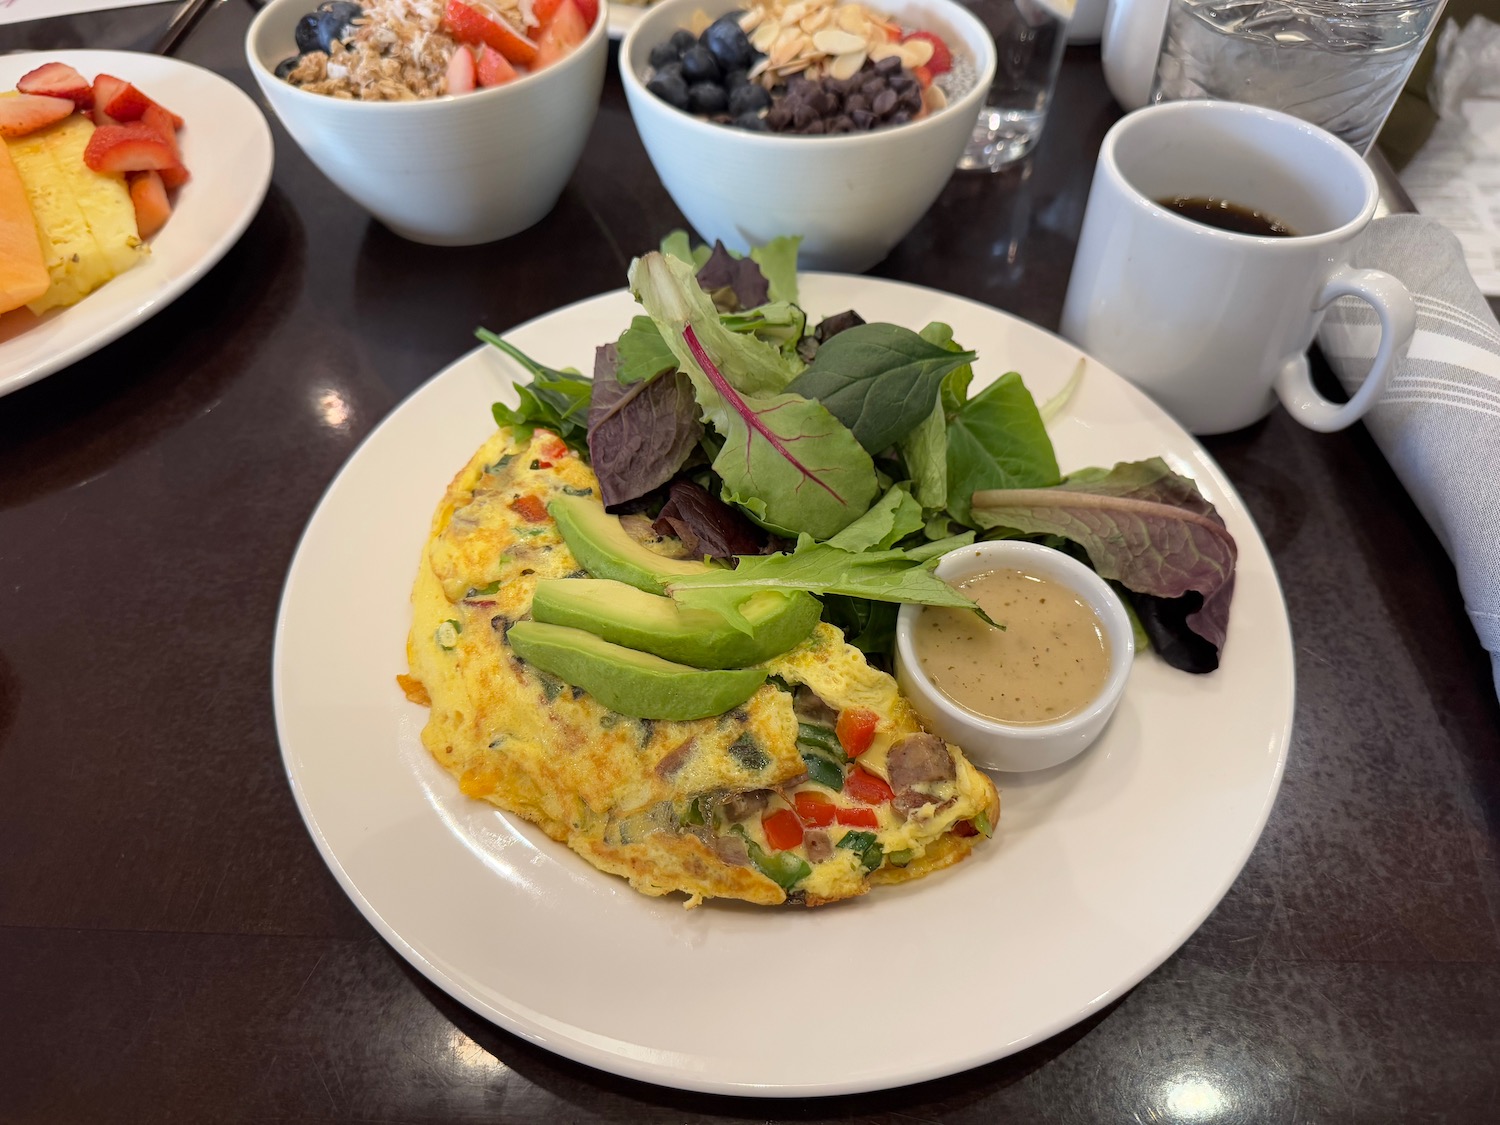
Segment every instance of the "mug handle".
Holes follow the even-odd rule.
[[[1275,391],[1286,409],[1302,424],[1318,432],[1334,432],[1347,427],[1362,417],[1380,396],[1394,371],[1399,354],[1405,350],[1415,328],[1415,308],[1408,292],[1401,282],[1386,272],[1343,265],[1328,279],[1319,295],[1314,311],[1320,311],[1340,296],[1354,296],[1368,303],[1375,311],[1382,327],[1379,345],[1364,384],[1346,404],[1333,404],[1314,389],[1306,355],[1300,354],[1284,364],[1275,381]]]

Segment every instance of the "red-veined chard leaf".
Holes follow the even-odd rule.
[[[879,488],[872,461],[850,432],[819,404],[790,393],[763,397],[741,396],[717,369],[690,325],[682,331],[697,369],[716,391],[717,404],[706,408],[706,416],[725,441],[712,466],[724,483],[723,498],[745,510],[756,522],[777,533],[792,536],[805,533],[824,540],[836,534],[868,510]]]
[[[1106,579],[1116,580],[1135,593],[1163,599],[1201,598],[1201,604],[1183,615],[1187,627],[1217,649],[1223,648],[1227,628],[1237,554],[1236,543],[1211,503],[1202,497],[1193,481],[1172,472],[1160,458],[1119,464],[1110,470],[1094,469],[1075,473],[1057,487],[982,491],[973,494],[973,516],[982,526],[1011,528],[1027,534],[1056,534],[1083,546],[1095,570]]]
[[[637,498],[665,483],[677,472],[697,444],[703,428],[689,378],[673,368],[644,381],[622,386],[615,374],[619,361],[615,344],[605,344],[596,350],[592,400],[588,415],[588,441],[592,466],[599,480],[601,498],[607,507]]]
[[[712,465],[724,483],[722,498],[741,507],[760,525],[790,537],[805,532],[826,540],[866,511],[879,490],[872,461],[853,435],[821,405],[792,394],[766,394],[753,389],[765,375],[774,389],[786,385],[764,365],[768,362],[784,374],[788,369],[780,355],[758,341],[726,329],[687,266],[653,252],[631,264],[631,285],[691,381],[704,417],[724,441]]]
[[[974,360],[974,352],[954,351],[928,341],[909,329],[884,322],[852,326],[822,343],[812,364],[788,386],[790,392],[817,399],[851,430],[863,446],[874,455],[883,452],[932,414],[944,376]]]
[[[1031,395],[1016,372],[1007,373],[965,403],[948,420],[946,429],[947,451],[948,508],[954,518],[969,526],[978,526],[970,512],[970,497],[979,490],[1034,489],[1056,485],[1061,478],[1052,445]]]

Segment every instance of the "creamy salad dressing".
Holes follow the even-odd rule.
[[[972,611],[927,606],[918,617],[912,636],[918,662],[934,684],[958,704],[989,718],[1014,723],[1052,722],[1081,710],[1100,693],[1108,675],[1111,655],[1102,623],[1091,607],[1075,592],[1062,584],[1013,569],[996,569],[967,579],[955,585],[1005,629],[994,628]]]

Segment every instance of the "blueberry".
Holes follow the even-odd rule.
[[[703,81],[694,83],[688,87],[688,99],[690,111],[699,114],[709,115],[723,112],[727,105],[727,97],[722,87],[712,82]]]
[[[732,92],[737,88],[745,85],[749,82],[748,73],[743,69],[735,69],[726,72],[723,82],[726,91]]]
[[[290,73],[301,61],[300,56],[291,56],[278,63],[274,69],[274,73],[277,78],[285,80],[289,77]]]
[[[725,70],[746,68],[750,65],[755,52],[746,35],[739,26],[736,15],[732,14],[718,19],[706,29],[699,42],[710,51]]]
[[[750,131],[769,131],[769,125],[758,113],[750,112],[736,115],[733,122],[735,126]]]
[[[670,105],[680,110],[688,110],[690,102],[688,86],[680,74],[658,74],[648,82],[647,89]]]
[[[653,47],[648,56],[649,65],[658,70],[668,65],[680,61],[681,54],[672,41],[668,40]]]
[[[769,93],[761,86],[754,84],[746,84],[731,90],[728,100],[728,112],[736,117],[746,114],[754,114],[763,109],[769,108],[771,101]]]
[[[361,10],[352,4],[341,3],[330,5],[330,10],[317,12],[320,49],[327,53],[331,53],[332,43],[346,40],[354,30],[350,21],[353,17],[347,13],[352,10],[354,16],[361,14]]]
[[[684,52],[682,59],[683,74],[689,83],[704,82],[718,83],[721,78],[721,70],[713,55],[701,46],[695,45]]]
[[[339,14],[343,16],[348,23],[364,14],[361,6],[348,0],[327,0],[319,4],[316,10],[317,13]]]
[[[319,37],[320,13],[309,13],[301,18],[297,24],[294,33],[294,40],[298,50],[302,54],[322,50]]]
[[[658,77],[670,76],[683,82],[685,87],[687,83],[683,75],[681,63],[677,62],[672,62],[656,70],[655,75]]]
[[[691,47],[697,44],[697,38],[691,32],[684,29],[680,29],[674,33],[669,41],[678,52],[679,57]]]

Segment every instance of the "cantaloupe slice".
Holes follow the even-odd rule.
[[[41,296],[50,287],[50,278],[42,253],[40,238],[23,185],[4,144],[0,142],[0,313],[8,312]]]

